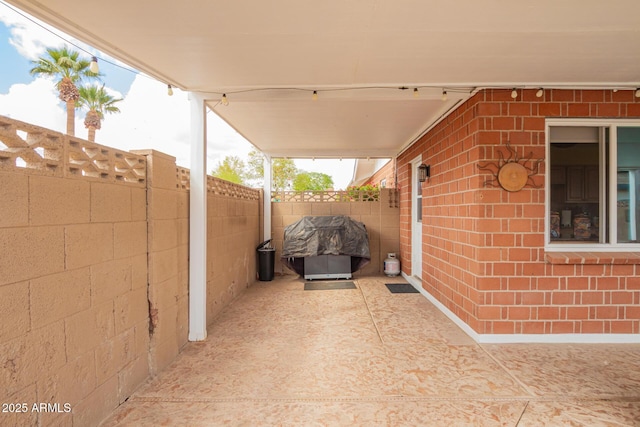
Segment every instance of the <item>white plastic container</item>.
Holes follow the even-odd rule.
[[[387,253],[387,257],[384,261],[384,274],[390,277],[397,276],[400,274],[400,261],[396,257],[396,253]]]

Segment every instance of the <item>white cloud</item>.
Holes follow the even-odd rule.
[[[96,142],[124,150],[141,149],[153,149],[176,157],[176,163],[189,168],[190,163],[190,105],[187,93],[174,89],[174,96],[167,96],[166,85],[138,74],[129,91],[118,105],[122,113],[107,115],[96,135]],[[207,117],[208,151],[207,168],[210,172],[226,155],[238,155],[245,158],[252,146],[212,112]]]
[[[66,127],[66,112],[58,98],[58,92],[53,81],[45,78],[37,78],[29,84],[15,84],[11,86],[7,94],[0,94],[0,114],[18,120],[44,127],[53,130],[61,132],[65,131]]]
[[[45,50],[48,46],[61,46],[65,42],[61,39],[74,40],[54,28],[28,15],[36,24],[8,7],[0,7],[0,21],[4,22],[10,30],[11,36],[9,43],[16,48],[19,53],[27,59],[34,60],[38,58]]]
[[[71,49],[98,56],[109,61],[128,68],[124,63],[106,54],[100,52],[96,49],[85,43],[21,11],[18,13],[14,7],[0,7],[0,22],[2,22],[9,28],[11,36],[8,41],[10,45],[14,46],[20,55],[30,60],[36,60],[45,52],[48,47],[59,47],[66,45]]]

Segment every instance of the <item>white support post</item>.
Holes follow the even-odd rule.
[[[207,187],[206,164],[207,153],[206,136],[206,109],[204,95],[197,93],[189,93],[191,112],[191,163],[190,176],[189,269],[189,341],[204,341],[207,335],[206,323],[206,304],[207,252]]]
[[[272,238],[271,233],[271,197],[272,170],[271,157],[268,155],[264,154],[264,186],[263,184],[264,192],[264,204],[263,209],[264,213],[263,218],[263,240],[265,241]]]

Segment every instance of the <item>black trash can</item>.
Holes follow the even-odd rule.
[[[261,281],[272,281],[274,277],[275,252],[275,248],[269,246],[271,239],[263,242],[257,247],[258,261],[258,279]]]

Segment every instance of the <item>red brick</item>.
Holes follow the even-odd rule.
[[[540,247],[544,245],[544,236],[541,232],[537,234],[527,234],[523,235],[523,246],[532,247]]]
[[[496,145],[501,143],[501,137],[500,132],[496,131],[482,131],[478,133],[478,144],[483,145]]]
[[[630,321],[612,321],[611,324],[611,333],[625,333],[629,334],[634,332],[634,322]]]
[[[513,263],[501,262],[496,262],[493,266],[493,274],[497,276],[513,276],[515,273],[515,266]]]
[[[544,205],[540,204],[527,204],[529,205],[524,205],[522,213],[523,217],[530,218],[543,218],[546,212]]]
[[[496,116],[500,115],[500,109],[501,103],[479,103],[476,107],[478,116]]]
[[[499,233],[495,233],[492,237],[492,245],[499,247],[513,247],[515,243],[515,235],[512,233],[505,233],[507,234]]]
[[[520,292],[521,302],[522,305],[540,305],[544,304],[545,294],[542,292]]]
[[[587,307],[578,307],[574,306],[572,307],[567,307],[567,311],[566,318],[570,320],[584,320],[588,319],[589,313],[589,311]]]
[[[625,315],[627,319],[640,319],[640,306],[631,306],[625,308]]]
[[[522,333],[525,334],[541,334],[545,333],[545,322],[523,322],[522,325]]]
[[[607,306],[598,306],[600,307],[596,307],[596,319],[617,319],[618,317],[618,312],[617,307]]]
[[[568,265],[553,265],[551,266],[552,274],[555,276],[563,277],[568,278],[572,278],[571,276],[575,275],[575,266],[570,264]]]
[[[561,109],[559,103],[544,103],[539,105],[538,109],[539,115],[546,117],[556,117],[561,115]]]
[[[552,292],[551,297],[551,303],[555,305],[569,305],[574,304],[575,300],[575,294],[572,292]]]
[[[569,104],[568,105],[568,112],[569,116],[576,117],[589,117],[590,113],[589,104],[575,104],[571,103]]]
[[[596,289],[601,290],[610,290],[619,289],[619,279],[616,277],[598,277],[596,280]]]
[[[558,277],[538,277],[537,282],[537,289],[540,290],[552,290],[559,289],[559,284],[560,282]]]
[[[516,206],[512,204],[507,205],[502,204],[493,206],[493,218],[512,218],[516,216]]]
[[[640,276],[635,276],[637,277],[630,277],[626,278],[626,289],[633,290],[640,290]]]
[[[535,131],[544,131],[545,129],[545,119],[541,117],[540,118],[536,117],[525,117],[524,120],[524,130]]]
[[[532,219],[510,219],[508,223],[508,231],[514,233],[530,232],[534,230],[532,230]]]
[[[504,321],[495,321],[493,322],[492,323],[492,332],[496,334],[513,334],[515,330],[515,324],[514,322]]]
[[[523,103],[508,103],[508,114],[515,116],[531,116],[531,103],[521,102]]]
[[[580,301],[579,302],[580,304],[589,305],[598,305],[604,303],[604,293],[600,291],[589,291],[587,292],[582,292],[578,293]]]
[[[515,302],[515,292],[490,292],[491,298],[491,305],[513,305]]]
[[[531,284],[532,280],[530,277],[509,277],[507,283],[507,289],[512,290],[530,290],[532,286]]]
[[[560,318],[560,311],[558,307],[538,307],[537,310],[537,319],[540,320],[555,320]]]
[[[514,262],[523,262],[532,260],[531,251],[530,249],[522,248],[510,248],[508,254],[508,260]]]
[[[627,117],[640,117],[640,104],[628,104],[627,107]]]
[[[589,289],[589,282],[588,278],[584,277],[567,277],[567,289],[572,290],[582,290]],[[575,268],[574,271],[572,274],[575,274]]]
[[[615,264],[617,265],[612,265],[612,270],[611,274],[614,276],[630,276],[635,274],[635,270],[634,265],[623,265]]]
[[[614,304],[625,304],[630,305],[634,303],[633,299],[633,292],[617,291],[615,291],[611,293],[611,303]]]
[[[527,307],[509,307],[508,314],[508,318],[511,320],[531,320],[532,316],[531,315],[531,308]]]
[[[585,321],[581,322],[581,333],[596,333],[600,334],[604,332],[605,330],[603,321]]]
[[[491,91],[491,100],[496,101],[504,101],[511,102],[514,100],[511,96],[512,89],[499,89]],[[520,96],[520,89],[519,91],[518,90]]]
[[[602,276],[604,271],[604,266],[602,265],[581,265],[583,266],[579,266],[579,271],[576,272],[577,275],[590,276]]]
[[[620,117],[620,104],[597,104],[597,117]]]
[[[582,91],[581,92],[581,98],[582,102],[598,102],[600,103],[605,101],[604,91],[602,90],[584,90]]]
[[[555,334],[566,333],[574,333],[575,331],[574,326],[575,328],[575,326],[574,322],[566,321],[557,321],[551,323],[551,332]]]
[[[575,99],[575,92],[572,90],[552,90],[551,93],[551,100],[556,102],[560,101],[561,102],[573,102]]]
[[[501,308],[497,306],[479,306],[477,315],[478,319],[483,320],[500,319]]]
[[[619,90],[617,91],[612,93],[612,101],[615,102],[634,102],[634,90]]]

